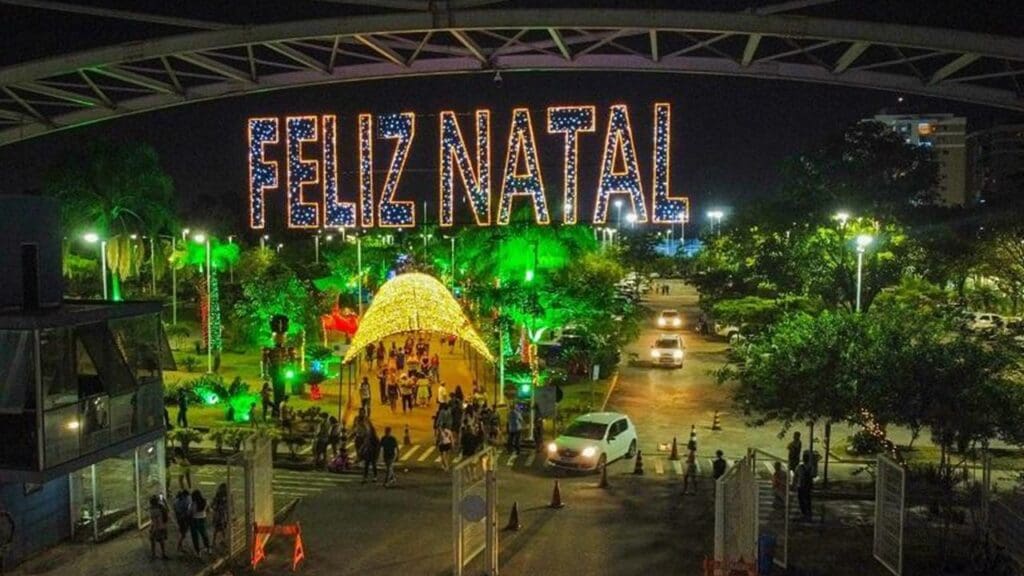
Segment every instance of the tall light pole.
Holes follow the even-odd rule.
[[[451,245],[451,287],[452,295],[455,296],[456,276],[455,244],[456,240],[455,235],[450,237]]]
[[[630,212],[627,216],[626,218],[629,223],[631,229],[634,229],[637,221],[637,216],[635,212]]]
[[[614,200],[614,205],[616,209],[616,227],[620,229],[622,224],[621,217],[621,209],[623,204],[621,199]]]
[[[315,264],[319,264],[320,246],[320,239],[321,231],[318,229],[314,236],[315,258]]]
[[[863,234],[856,237],[857,265],[856,307],[856,312],[861,313],[862,272],[863,262],[863,255],[867,247],[871,243],[873,239],[870,235]]]
[[[834,217],[840,224],[840,229],[845,229],[846,224],[850,217],[849,213],[844,211],[840,211],[835,214]]]
[[[233,267],[232,263],[230,259],[228,259],[229,277],[229,282],[233,284],[234,283],[233,276]],[[234,236],[229,234],[228,238],[228,242],[233,245]]]
[[[213,312],[212,307],[212,259],[210,238],[202,233],[197,233],[193,238],[198,243],[205,244],[206,278],[207,298],[207,347],[208,373],[213,373],[213,357],[212,353],[213,343],[213,322],[211,316]]]
[[[85,234],[83,238],[87,242],[93,244],[99,243],[101,260],[102,288],[103,301],[108,299],[108,286],[107,275],[108,277],[106,250],[107,243],[105,239],[101,239],[97,233],[90,232]]]
[[[708,216],[712,223],[712,228],[716,236],[720,236],[720,226],[724,213],[720,210],[713,210],[708,212]]]
[[[361,234],[356,234],[357,254],[357,277],[358,299],[358,309],[359,317],[362,318],[363,312],[363,288],[362,290],[363,280],[362,251],[361,246]]]
[[[172,263],[171,267],[172,285],[172,325],[177,325],[177,281],[176,266]],[[176,235],[172,235],[170,236],[172,244],[171,251],[173,255],[176,250]]]
[[[266,242],[270,239],[269,235],[262,235],[260,238],[260,245],[261,251],[265,251],[266,249]]]

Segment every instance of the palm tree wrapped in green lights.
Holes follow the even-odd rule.
[[[218,272],[239,261],[240,252],[239,245],[232,243],[223,243],[215,238],[204,238],[200,242],[197,234],[196,242],[187,242],[171,256],[172,265],[178,269],[193,267],[203,270],[207,264],[207,244],[210,251],[209,258],[210,274],[199,274],[196,285],[200,300],[200,316],[204,347],[212,351],[215,359],[214,372],[219,366],[219,360],[222,347],[222,329],[219,292]],[[210,280],[207,288],[207,276]]]

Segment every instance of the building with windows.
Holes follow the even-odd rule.
[[[904,138],[907,143],[933,149],[939,165],[939,179],[936,192],[940,201],[948,205],[962,205],[968,200],[967,187],[966,119],[952,114],[877,114],[873,119],[889,126]]]
[[[1008,198],[1021,193],[1024,188],[1024,124],[1007,124],[972,133],[967,136],[969,188],[972,199],[982,201],[987,199]]]
[[[6,524],[13,524],[13,539],[8,546],[5,560],[8,567],[64,539],[99,540],[122,529],[141,527],[148,521],[148,495],[165,493],[165,427],[162,370],[168,366],[169,352],[160,322],[160,302],[64,301],[61,284],[61,239],[57,203],[39,197],[0,197],[0,269],[4,275],[0,287],[0,446],[0,503]]]

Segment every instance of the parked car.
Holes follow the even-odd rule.
[[[674,368],[678,368],[682,367],[685,352],[682,338],[677,334],[662,334],[656,340],[654,344],[651,348],[651,356],[654,363],[659,366],[666,366]]]
[[[598,471],[607,464],[621,458],[632,458],[636,454],[638,441],[634,425],[626,415],[613,412],[599,412],[581,415],[571,422],[564,432],[547,446],[547,465],[560,468]]]
[[[663,310],[658,315],[656,323],[659,328],[668,328],[673,329],[682,327],[682,317],[678,310],[671,309]]]
[[[998,314],[986,312],[970,312],[967,321],[967,329],[977,332],[1001,332],[1006,326],[1006,319],[1002,316]]]

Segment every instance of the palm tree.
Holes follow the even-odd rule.
[[[195,285],[200,299],[200,319],[204,345],[213,349],[215,360],[215,371],[220,367],[221,335],[221,318],[219,292],[218,271],[238,262],[240,254],[239,245],[232,243],[222,243],[214,238],[209,238],[210,248],[210,286],[207,290],[205,274],[199,274]],[[175,268],[196,267],[202,270],[207,264],[206,243],[187,242],[171,256],[171,263]]]
[[[143,235],[170,231],[176,228],[172,179],[161,169],[155,149],[143,144],[97,141],[80,150],[76,150],[62,158],[47,175],[44,182],[44,191],[60,200],[64,230],[76,234],[91,230],[107,240],[106,256],[111,274],[114,299],[119,299],[121,281],[138,273],[147,250]],[[155,267],[159,259],[150,253],[150,264]]]

